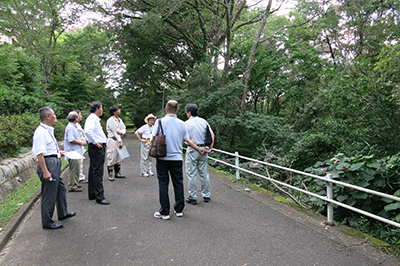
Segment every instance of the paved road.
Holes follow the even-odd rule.
[[[399,261],[384,255],[370,246],[362,239],[353,239],[341,233],[338,227],[324,228],[317,216],[311,216],[304,212],[299,212],[285,205],[275,202],[272,197],[256,191],[249,193],[240,191],[242,184],[233,183],[210,169],[212,194],[210,203],[204,203],[201,199],[196,206],[187,205],[181,218],[171,215],[171,220],[160,220],[153,217],[154,212],[159,210],[157,180],[155,176],[146,178],[139,176],[139,143],[131,132],[125,138],[131,157],[123,161],[122,172],[128,177],[111,182],[104,180],[105,196],[112,204],[105,207],[87,199],[87,186],[83,185],[84,193],[68,193],[69,211],[77,211],[77,216],[63,221],[65,228],[53,231],[41,229],[39,201],[35,204],[14,235],[0,256],[0,265],[201,265],[364,265],[399,265]],[[84,164],[87,172],[88,159]]]

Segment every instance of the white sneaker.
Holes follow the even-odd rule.
[[[154,176],[154,173],[151,171],[149,171],[148,174],[150,176]]]
[[[170,216],[168,215],[162,215],[158,212],[155,212],[154,215],[154,217],[158,219],[169,220],[170,218]]]
[[[177,217],[183,217],[183,212],[179,213],[178,213],[175,211],[174,211]]]
[[[144,177],[148,177],[150,175],[146,173],[141,173],[140,175]]]

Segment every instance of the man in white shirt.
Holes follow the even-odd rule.
[[[55,113],[50,106],[47,106],[40,108],[39,113],[41,123],[34,132],[32,151],[38,160],[37,169],[37,173],[41,181],[41,216],[43,229],[58,229],[63,228],[63,224],[56,223],[52,218],[54,213],[54,209],[57,204],[58,221],[75,216],[76,212],[67,212],[66,187],[61,176],[61,162],[60,157],[64,155],[65,151],[59,151],[57,142],[54,135],[54,128],[51,126],[58,121]]]
[[[214,140],[214,135],[209,124],[205,119],[198,117],[198,107],[195,103],[190,103],[185,106],[186,115],[189,119],[185,121],[185,125],[188,136],[199,148],[205,151],[205,153],[201,153],[190,146],[188,146],[186,154],[185,163],[186,174],[188,182],[188,197],[185,202],[193,205],[197,205],[196,184],[196,179],[197,173],[199,174],[204,202],[208,203],[210,200],[210,184],[208,170],[208,157],[207,153],[211,151],[213,146],[212,142],[209,147],[206,147],[205,138],[207,127],[209,127],[212,139]]]
[[[152,132],[153,126],[155,122],[156,117],[152,114],[150,114],[143,120],[147,123],[138,129],[137,129],[135,133],[136,137],[141,141],[141,173],[140,175],[145,177],[152,176],[155,174],[151,171],[152,165],[152,160],[149,156],[150,143],[152,139]]]
[[[105,159],[107,138],[105,134],[101,125],[99,116],[100,117],[103,113],[102,103],[97,101],[90,104],[90,110],[91,114],[87,118],[85,122],[84,129],[85,133],[88,143],[88,150],[90,161],[89,171],[88,178],[88,194],[89,200],[96,200],[97,203],[104,205],[110,204],[104,197],[103,179],[104,165]]]

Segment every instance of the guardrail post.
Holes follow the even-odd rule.
[[[236,173],[236,177],[238,181],[240,178],[239,162],[239,158],[238,156],[239,154],[236,150],[235,155],[235,159]]]
[[[333,205],[331,202],[327,202],[327,224],[332,225],[334,225],[333,218]],[[329,199],[333,199],[333,185],[331,182],[327,181],[327,197]],[[332,174],[327,174],[326,178],[328,180],[332,179]]]

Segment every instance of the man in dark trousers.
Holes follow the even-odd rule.
[[[183,173],[182,168],[183,164],[182,145],[183,140],[184,140],[195,149],[199,151],[199,148],[187,135],[184,122],[176,117],[179,109],[177,101],[173,100],[167,101],[166,110],[167,115],[161,119],[157,119],[151,135],[156,136],[161,123],[163,131],[166,136],[167,153],[167,157],[157,158],[157,163],[156,163],[158,182],[159,180],[159,199],[161,207],[159,211],[154,213],[154,218],[166,220],[170,219],[170,205],[168,192],[169,180],[170,175],[174,187],[175,199],[174,210],[177,217],[182,217],[185,204],[183,182]],[[200,151],[204,153],[204,150]]]
[[[89,200],[96,200],[97,203],[104,205],[111,204],[104,198],[103,180],[104,164],[105,160],[106,146],[107,138],[103,130],[100,122],[100,118],[103,114],[103,110],[101,102],[95,101],[90,104],[90,110],[91,114],[87,118],[85,122],[84,129],[85,133],[88,143],[88,152],[90,160],[89,172],[88,193]]]
[[[37,128],[34,133],[32,151],[38,160],[37,169],[37,173],[41,181],[41,216],[43,229],[58,229],[63,228],[63,224],[56,223],[52,218],[53,217],[55,205],[57,204],[57,208],[58,220],[63,220],[67,218],[75,216],[76,212],[67,212],[66,187],[61,177],[61,162],[60,157],[64,155],[65,151],[59,151],[58,145],[54,135],[54,128],[51,126],[58,121],[55,113],[50,106],[39,108],[39,115],[41,120],[41,124]]]

